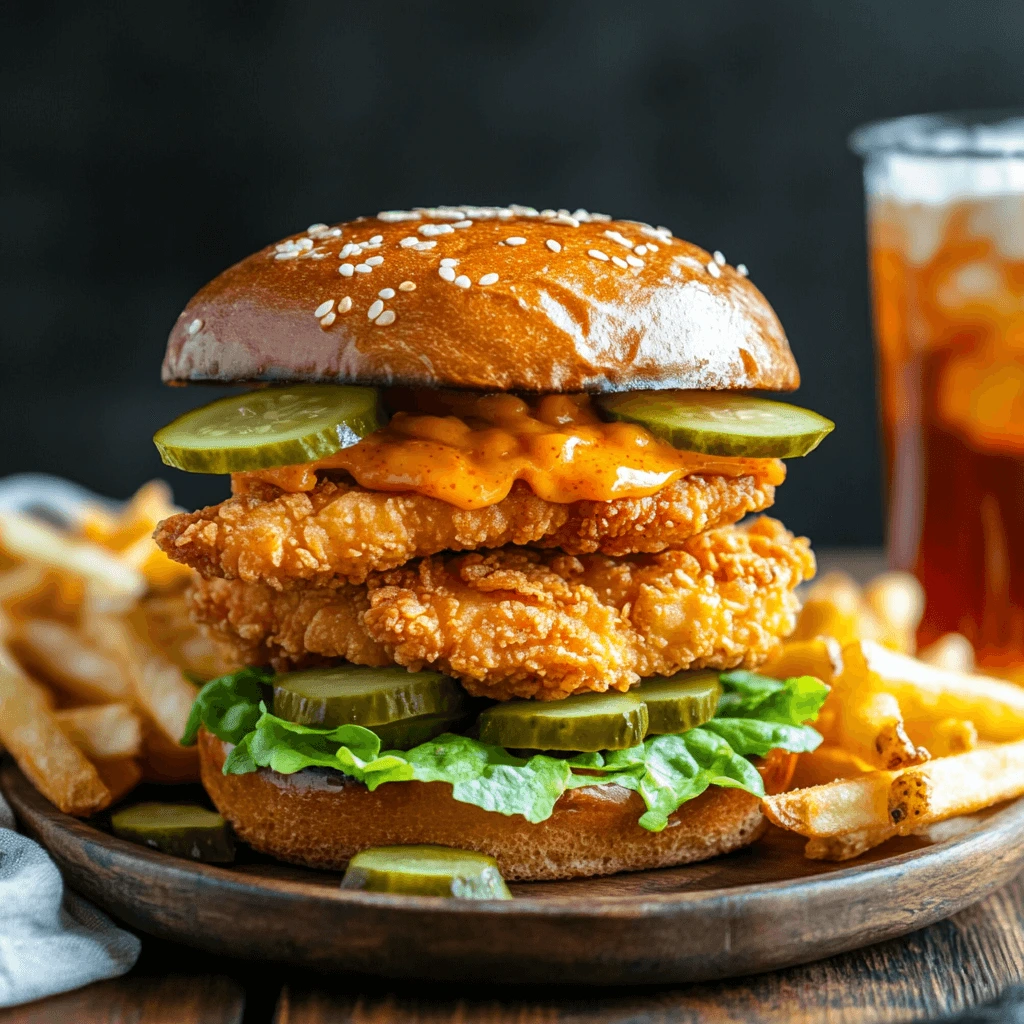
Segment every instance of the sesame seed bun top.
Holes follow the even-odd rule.
[[[445,208],[387,212],[332,227],[320,224],[250,256],[215,278],[192,299],[170,333],[162,374],[165,382],[303,381],[556,392],[670,388],[791,390],[799,385],[799,373],[784,332],[770,305],[745,275],[745,269],[672,236],[668,229],[586,213],[512,208]]]

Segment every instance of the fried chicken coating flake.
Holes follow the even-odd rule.
[[[754,476],[713,476],[684,477],[651,497],[559,504],[539,498],[522,482],[502,502],[466,512],[439,500],[412,493],[390,494],[324,480],[310,493],[285,493],[269,486],[261,493],[238,496],[196,513],[176,515],[164,521],[155,534],[156,542],[171,557],[198,570],[204,576],[263,583],[280,590],[296,587],[334,587],[363,582],[374,572],[396,568],[415,558],[447,551],[464,551],[527,544],[579,554],[599,552],[611,555],[657,552],[677,547],[705,529],[738,522],[745,514],[769,508],[774,499],[774,485]]]
[[[702,667],[757,667],[794,627],[799,604],[793,588],[814,575],[814,559],[806,538],[795,538],[776,520],[762,518],[744,527],[723,527],[689,539],[679,550],[622,557],[582,555],[508,547],[493,552],[429,557],[398,569],[372,574],[364,585],[282,592],[263,585],[217,579],[196,581],[192,604],[197,618],[235,636],[250,663],[273,661],[280,668],[307,663],[311,657],[340,658],[369,666],[394,662],[415,670],[429,666],[456,676],[471,694],[497,698],[559,699],[575,693],[627,689],[643,677]]]

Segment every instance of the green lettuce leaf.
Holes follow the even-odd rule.
[[[811,675],[778,680],[745,671],[733,671],[720,674],[723,691],[715,717],[742,718],[753,718],[763,721],[798,726],[815,720],[830,688]]]
[[[226,742],[238,743],[254,728],[261,715],[260,703],[263,697],[263,689],[274,676],[271,669],[246,667],[239,671],[211,680],[202,687],[192,707],[180,744],[187,746],[194,745],[200,725]]]
[[[615,783],[640,794],[647,808],[639,823],[653,832],[664,829],[672,812],[713,785],[738,788],[763,797],[761,776],[749,759],[777,748],[797,752],[815,750],[822,738],[807,722],[815,719],[829,689],[813,677],[777,680],[747,672],[722,673],[723,693],[715,719],[682,734],[655,736],[628,750],[582,754],[566,759],[539,754],[525,760],[503,749],[462,735],[445,734],[407,751],[381,751],[379,737],[369,729],[349,724],[332,729],[300,725],[272,715],[262,702],[263,689],[271,676],[265,670],[249,669],[209,682],[198,695],[183,742],[193,742],[200,723],[222,739],[235,744],[224,764],[224,774],[244,774],[265,766],[285,775],[315,766],[337,770],[374,789],[386,783],[402,781],[443,782],[451,784],[453,798],[504,815],[521,815],[533,823],[548,819],[561,795],[569,789]]]

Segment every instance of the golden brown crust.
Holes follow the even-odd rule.
[[[212,800],[243,841],[256,849],[285,861],[317,868],[342,869],[356,852],[372,846],[429,843],[479,851],[495,857],[506,880],[542,880],[603,875],[685,864],[732,851],[755,840],[766,827],[758,799],[740,790],[713,787],[669,817],[669,827],[656,834],[636,824],[645,809],[640,796],[619,786],[586,787],[564,793],[550,818],[533,825],[520,816],[506,816],[454,800],[448,783],[388,783],[372,791],[334,771],[304,771],[288,777],[264,768],[246,775],[222,775],[227,746],[203,730],[199,739],[202,781]],[[785,789],[795,758],[773,751],[761,766],[767,792]]]
[[[736,522],[749,512],[760,511],[772,504],[775,487],[754,477],[692,476],[672,483],[651,497],[560,504],[544,500],[519,481],[505,500],[482,509],[460,510],[440,500],[416,494],[390,494],[322,479],[312,492],[288,493],[266,486],[260,494],[241,495],[200,511],[175,515],[161,523],[154,536],[158,545],[171,557],[196,569],[204,576],[267,584],[276,589],[363,583],[371,572],[397,568],[411,559],[439,553],[528,544],[578,554],[600,551],[611,555],[658,552],[679,545],[703,530]]]
[[[799,385],[799,374],[782,327],[767,301],[748,279],[707,252],[662,230],[630,221],[599,221],[482,210],[425,213],[399,222],[364,217],[329,230],[325,225],[265,248],[221,274],[192,298],[170,334],[162,372],[164,381],[322,381],[543,392],[673,388],[791,390]],[[344,247],[374,240],[373,246],[339,258]],[[338,273],[344,263],[354,269],[348,277]],[[441,267],[441,259],[458,260],[454,267]]]
[[[395,662],[414,670],[429,665],[456,676],[470,693],[501,699],[514,697],[556,699],[580,692],[627,689],[643,677],[702,667],[757,667],[794,628],[799,602],[793,590],[815,572],[808,540],[794,537],[776,520],[762,518],[745,527],[725,527],[700,534],[675,551],[618,558],[514,548],[453,556],[436,555],[388,572],[372,574],[363,586],[277,592],[266,586],[217,579],[197,581],[192,592],[193,614],[200,620],[242,640],[245,659],[254,663],[270,661],[282,668],[307,663],[310,655],[373,665]]]

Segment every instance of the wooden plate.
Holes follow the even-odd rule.
[[[927,838],[900,839],[846,867],[804,860],[800,837],[776,831],[748,849],[698,865],[589,880],[512,884],[513,902],[478,903],[340,891],[338,875],[284,866],[244,850],[229,869],[176,859],[115,838],[92,823],[64,816],[34,790],[11,762],[0,768],[0,784],[26,830],[51,852],[72,887],[135,929],[218,953],[376,975],[433,979],[614,985],[700,981],[752,973],[811,961],[904,934],[953,914],[1007,883],[1024,865],[1024,800],[947,824]],[[174,797],[199,795],[179,788]]]

